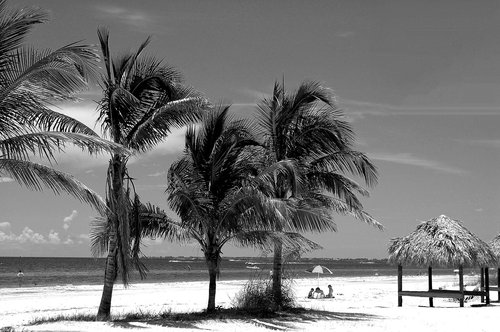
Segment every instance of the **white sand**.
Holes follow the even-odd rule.
[[[14,326],[20,331],[114,331],[118,330],[157,331],[175,330],[184,331],[196,331],[200,329],[215,331],[267,331],[271,328],[287,330],[302,330],[321,331],[325,330],[354,331],[496,331],[500,312],[500,304],[494,303],[488,307],[471,307],[471,304],[479,304],[479,299],[475,298],[462,308],[455,302],[445,299],[434,299],[435,308],[428,308],[428,298],[403,297],[403,308],[397,308],[396,277],[339,278],[333,277],[320,279],[320,287],[325,291],[328,284],[332,284],[336,298],[318,300],[305,298],[310,288],[317,286],[315,279],[300,279],[295,281],[294,288],[300,306],[316,310],[307,315],[301,315],[293,319],[286,319],[235,321],[231,320],[194,322],[180,328],[141,323],[61,322],[30,326],[29,322],[35,318],[55,316],[61,314],[89,313],[95,315],[100,298],[102,286],[84,286],[44,287],[13,289],[0,289],[0,327]],[[167,283],[136,284],[125,290],[122,286],[116,286],[113,294],[112,311],[114,315],[130,312],[160,312],[168,310],[175,312],[191,312],[204,310],[208,300],[208,282]],[[231,307],[231,300],[243,285],[245,281],[223,281],[218,283],[216,304],[225,307]],[[426,276],[420,277],[404,277],[404,290],[425,290],[427,283]],[[439,276],[434,278],[434,287],[446,286],[450,287],[455,281],[453,276]],[[478,277],[466,276],[466,282]],[[497,300],[496,293],[492,293],[492,299]]]

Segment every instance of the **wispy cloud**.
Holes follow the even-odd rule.
[[[73,220],[78,216],[78,212],[77,210],[73,210],[71,214],[63,219],[63,229],[67,231],[70,227]]]
[[[417,157],[409,153],[371,153],[369,155],[371,159],[388,162],[424,168],[429,169],[440,172],[445,173],[459,175],[467,172],[462,169],[447,165],[438,161],[431,160]]]
[[[157,172],[149,174],[147,175],[150,177],[158,177],[163,176],[167,173],[164,171],[160,171],[162,172]]]
[[[271,95],[272,94],[268,93],[258,90],[249,88],[240,88],[236,90],[243,96],[249,97],[250,98],[255,101],[270,97]]]
[[[339,99],[339,104],[347,111],[347,115],[355,119],[364,117],[366,115],[377,115],[381,116],[396,115],[500,115],[500,106],[486,106],[482,105],[458,106],[428,105],[424,106],[402,105],[395,105],[347,99]]]
[[[97,12],[97,16],[107,21],[111,21],[118,22],[127,26],[131,30],[145,33],[149,35],[154,34],[161,34],[172,33],[173,27],[167,24],[165,22],[159,14],[147,12],[143,10],[123,6],[111,5],[104,5],[100,4],[95,7]]]
[[[142,29],[156,22],[152,16],[140,11],[123,7],[114,6],[110,5],[100,5],[95,8],[103,15],[106,16],[111,17],[121,22],[130,26]]]
[[[475,145],[483,147],[487,147],[491,148],[500,149],[500,139],[472,139],[468,140],[462,139],[458,139],[455,141],[458,141],[466,143],[471,145]]]
[[[355,35],[355,32],[353,31],[343,31],[336,33],[336,36],[342,38],[347,38]]]

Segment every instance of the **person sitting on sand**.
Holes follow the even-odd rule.
[[[312,289],[310,290],[308,295],[307,298],[313,298],[314,288],[310,288]]]
[[[329,298],[334,298],[333,293],[333,289],[331,285],[328,285],[328,290],[329,290],[327,295],[324,297]]]
[[[324,292],[323,292],[318,286],[314,292],[314,298],[318,299],[319,298],[324,298],[325,296]]]

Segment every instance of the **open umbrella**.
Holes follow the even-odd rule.
[[[306,272],[313,273],[317,273],[317,277],[318,285],[319,287],[319,274],[323,274],[327,273],[332,274],[332,271],[326,267],[325,266],[317,265],[309,269],[306,269]]]

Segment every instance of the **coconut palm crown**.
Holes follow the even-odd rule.
[[[323,207],[330,211],[330,218],[318,218],[312,223],[310,219],[298,218],[293,222],[279,226],[279,229],[306,232],[336,231],[333,213],[353,216],[357,219],[382,229],[382,225],[364,211],[358,196],[368,196],[368,191],[352,179],[345,175],[349,175],[361,178],[367,186],[374,186],[377,181],[377,170],[366,155],[354,149],[355,136],[351,126],[345,119],[344,114],[336,105],[333,93],[316,82],[307,81],[300,84],[299,88],[292,93],[286,91],[283,83],[275,83],[272,96],[263,100],[258,106],[257,118],[259,129],[259,136],[263,138],[267,153],[267,164],[272,165],[278,163],[287,165],[293,171],[286,174],[276,174],[272,190],[269,195],[281,199],[290,199],[301,198],[312,203],[318,208]],[[273,290],[275,301],[280,302],[282,248],[279,242],[275,244],[273,274]]]
[[[182,77],[178,71],[151,56],[144,55],[144,51],[150,40],[149,38],[141,44],[137,50],[120,57],[111,57],[109,45],[109,32],[104,28],[99,28],[98,33],[105,70],[102,80],[103,97],[98,105],[99,117],[103,130],[112,141],[120,144],[136,153],[147,152],[167,138],[172,129],[179,128],[198,120],[203,111],[209,107],[208,102],[198,92],[183,84]],[[112,288],[119,272],[123,283],[127,285],[131,253],[130,247],[138,247],[131,243],[130,228],[135,227],[131,223],[134,207],[139,205],[127,167],[129,156],[122,153],[115,153],[110,160],[107,177],[106,202],[110,212],[107,218],[109,224],[107,265],[105,275],[105,284],[98,314],[98,319],[108,319],[110,311]],[[139,269],[142,265],[136,264]]]
[[[270,248],[275,241],[279,241],[292,248],[299,247],[305,251],[319,248],[316,244],[295,233],[280,233],[275,231],[277,223],[285,222],[283,216],[296,213],[296,207],[271,200],[258,189],[259,183],[266,181],[266,174],[258,174],[259,150],[258,144],[251,132],[250,123],[242,120],[236,120],[228,114],[230,106],[223,106],[205,115],[199,128],[189,127],[186,136],[186,147],[183,157],[169,168],[167,193],[170,207],[182,219],[174,225],[167,219],[156,218],[151,214],[153,222],[143,227],[148,236],[163,236],[177,232],[179,238],[190,239],[198,242],[205,257],[209,274],[209,297],[207,311],[215,311],[216,278],[220,271],[220,263],[223,246],[230,241],[243,246],[254,246],[261,249]],[[143,214],[146,220],[148,215]]]
[[[68,144],[73,144],[92,154],[107,150],[125,152],[119,145],[108,142],[100,138],[89,128],[75,119],[52,110],[53,103],[75,100],[74,93],[86,88],[89,80],[96,77],[96,67],[98,55],[90,45],[70,44],[54,51],[49,50],[41,51],[23,46],[25,38],[35,25],[47,21],[47,13],[37,8],[7,9],[5,0],[0,0],[0,176],[9,176],[22,185],[33,190],[51,189],[56,194],[66,192],[96,208],[101,213],[105,213],[106,209],[104,202],[98,195],[71,175],[34,161],[33,158],[47,160],[51,163],[55,162],[55,153],[61,151]]]

